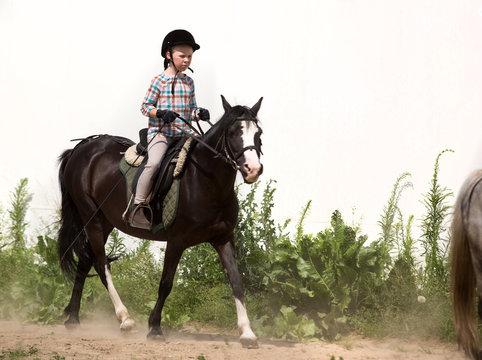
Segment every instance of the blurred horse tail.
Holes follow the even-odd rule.
[[[482,320],[482,170],[477,170],[469,176],[462,187],[455,206],[451,229],[451,276],[452,298],[456,336],[459,345],[471,359],[482,359],[482,354],[479,350],[479,344],[475,313],[475,302],[474,295],[477,288],[478,302],[478,315]]]

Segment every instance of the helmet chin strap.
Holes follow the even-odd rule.
[[[168,51],[170,55],[170,59],[165,59],[164,64],[164,68],[166,69],[168,64],[171,64],[176,71],[172,85],[171,92],[172,95],[174,95],[174,92],[175,84],[177,80],[177,74],[180,72],[175,65],[173,59],[172,53],[172,49],[170,48],[169,47]],[[187,68],[193,73],[194,71],[189,67]]]

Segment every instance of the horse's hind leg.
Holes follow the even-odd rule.
[[[104,246],[113,227],[106,221],[102,213],[99,212],[95,217],[91,218],[86,217],[85,222],[88,222],[85,227],[85,231],[92,251],[94,260],[93,265],[101,280],[107,290],[115,308],[115,312],[120,324],[120,330],[128,332],[136,329],[135,323],[129,315],[127,309],[122,302],[114,286],[110,270],[110,266],[107,259]],[[96,210],[96,206],[94,202],[87,201],[82,204],[85,208],[78,207],[81,214],[93,214]]]
[[[122,302],[114,286],[110,270],[110,266],[107,262],[103,267],[104,278],[103,282],[107,289],[112,302],[115,308],[115,312],[118,320],[120,324],[121,331],[126,332],[131,332],[136,330],[136,325],[134,321],[130,316],[125,306]],[[97,270],[99,275],[102,273]]]
[[[77,272],[74,283],[71,298],[67,306],[64,311],[64,315],[69,317],[64,324],[69,329],[77,327],[79,324],[79,313],[82,293],[86,277],[92,266],[92,261],[85,260],[83,261],[79,261],[77,268]]]
[[[104,245],[113,227],[102,227],[100,219],[97,221],[92,221],[86,229],[86,232],[95,257],[94,266],[95,269],[108,292],[115,309],[116,316],[120,324],[121,331],[130,332],[136,330],[136,325],[134,321],[130,316],[127,309],[121,300],[113,283],[110,267],[105,252]]]
[[[244,300],[244,294],[242,282],[237,266],[235,258],[234,241],[232,236],[231,239],[223,244],[216,244],[214,246],[219,255],[224,268],[230,282],[235,300],[238,322],[238,327],[240,334],[240,340],[243,347],[252,348],[258,348],[257,338],[256,336],[250,327],[250,322],[248,317]]]

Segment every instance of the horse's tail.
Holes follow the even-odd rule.
[[[61,193],[61,209],[60,228],[58,232],[57,244],[61,270],[69,280],[74,280],[77,270],[77,262],[74,257],[74,252],[79,259],[87,257],[90,258],[91,254],[86,235],[79,212],[64,183],[64,172],[73,150],[66,150],[60,155],[59,160],[60,165],[59,172],[59,181]]]
[[[479,345],[475,314],[474,292],[476,281],[476,276],[474,271],[464,219],[466,215],[463,210],[469,208],[463,204],[470,200],[470,195],[477,183],[475,183],[469,179],[460,194],[455,207],[451,228],[451,272],[452,302],[456,335],[458,344],[462,347],[466,354],[473,359],[478,359]]]

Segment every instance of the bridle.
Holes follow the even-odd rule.
[[[226,129],[222,137],[222,150],[224,153],[224,155],[233,166],[234,170],[239,170],[240,168],[237,162],[241,156],[243,156],[246,151],[251,150],[255,150],[257,154],[258,159],[262,153],[260,146],[252,145],[246,146],[242,148],[242,149],[235,153],[229,144],[226,139],[228,129]],[[256,118],[252,119],[238,118],[233,121],[243,121],[254,122],[257,127],[258,120]]]
[[[226,163],[230,164],[235,171],[240,170],[240,166],[237,164],[237,160],[248,150],[255,150],[259,158],[262,153],[260,146],[253,145],[247,146],[243,148],[239,151],[235,153],[231,148],[231,147],[226,139],[229,127],[226,128],[222,136],[216,145],[216,148],[214,148],[205,142],[200,136],[201,135],[199,131],[181,116],[177,117],[184,122],[189,128],[195,132],[199,136],[195,136],[191,134],[185,134],[204,146],[208,149],[215,154],[215,158],[219,158],[223,159]],[[237,118],[232,122],[239,121],[245,121],[254,122],[257,127],[258,120],[255,118],[248,119],[239,117],[241,118]],[[216,150],[218,147],[220,142],[222,143],[221,147],[221,151]]]

